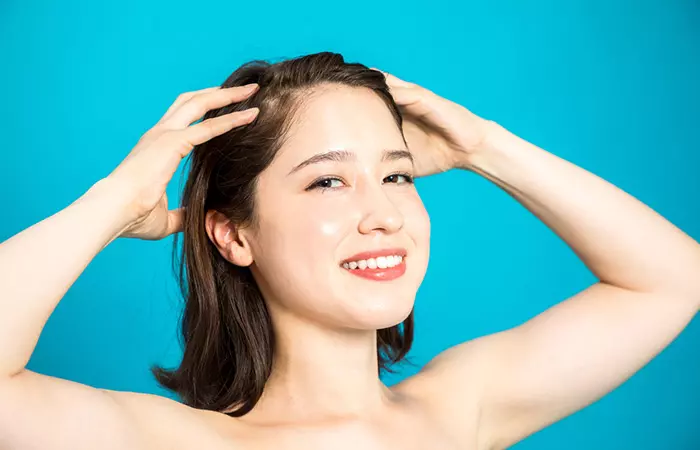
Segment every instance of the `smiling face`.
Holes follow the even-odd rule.
[[[258,178],[256,194],[256,214],[259,226],[248,232],[253,263],[251,269],[273,312],[279,308],[334,328],[369,329],[387,328],[403,321],[411,311],[417,290],[426,272],[429,254],[430,225],[428,215],[412,182],[413,168],[409,153],[398,126],[386,104],[371,89],[332,85],[325,85],[306,98],[290,130],[290,134],[270,166]],[[387,250],[394,254],[406,254],[399,266],[387,272],[379,269],[350,269],[355,263],[342,264],[351,260],[364,259],[359,266],[396,263],[395,258],[367,260],[368,255],[354,256],[360,253]]]

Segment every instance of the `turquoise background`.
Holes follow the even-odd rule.
[[[376,66],[423,85],[510,129],[515,133],[607,179],[644,201],[693,237],[700,240],[700,140],[700,4],[696,1],[500,1],[496,2],[400,1],[339,3],[325,2],[191,2],[26,2],[6,0],[0,3],[0,119],[2,134],[0,241],[68,205],[121,161],[143,132],[156,122],[179,93],[219,84],[239,65],[251,59],[291,57],[324,50],[340,52],[349,60]],[[531,214],[492,183],[474,174],[455,171],[417,181],[433,222],[431,265],[416,302],[416,341],[410,354],[419,367],[443,349],[478,336],[515,326],[594,282],[593,277],[565,244]],[[99,387],[162,393],[147,370],[152,363],[175,364],[180,356],[177,340],[178,295],[171,271],[171,239],[154,242],[121,239],[100,253],[64,298],[46,326],[29,368]],[[700,449],[700,324],[696,318],[673,344],[625,384],[596,403],[517,444],[516,449]],[[385,378],[391,384],[418,370],[406,365],[400,374]],[[173,182],[168,193],[177,198],[178,182]]]

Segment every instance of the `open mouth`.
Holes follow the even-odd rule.
[[[392,255],[380,256],[372,258],[353,260],[342,263],[342,268],[349,273],[363,278],[378,281],[386,281],[395,279],[403,275],[406,270],[406,255],[394,254]]]
[[[381,256],[374,258],[355,260],[343,263],[343,268],[351,270],[379,269],[385,269],[395,267],[403,262],[403,255],[389,255],[387,256]]]

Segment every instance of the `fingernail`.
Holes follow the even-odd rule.
[[[255,90],[258,86],[258,84],[256,83],[251,83],[243,86],[244,87],[249,91]]]
[[[255,107],[246,110],[246,117],[252,117],[258,114],[259,112],[259,108]]]

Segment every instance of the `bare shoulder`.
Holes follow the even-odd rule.
[[[134,422],[138,424],[147,443],[147,448],[187,449],[204,447],[215,448],[220,442],[220,437],[216,430],[216,425],[225,418],[230,423],[235,421],[220,413],[193,408],[177,401],[164,396],[144,393],[105,390],[104,392],[115,401]]]
[[[209,448],[217,448],[212,441],[218,435],[203,417],[227,416],[212,411],[206,416],[203,411],[191,408],[176,401],[159,395],[101,389],[71,381],[26,370],[0,385],[0,448],[38,448],[53,450],[98,448],[105,449],[160,449],[196,448],[203,443],[211,444]]]
[[[485,376],[487,372],[488,361],[486,348],[492,339],[480,337],[446,349],[434,357],[417,373],[394,386],[395,390],[408,395],[419,400],[433,419],[466,448],[487,448],[478,435]]]
[[[136,416],[143,416],[147,418],[154,414],[160,414],[169,419],[176,419],[180,418],[184,419],[193,415],[196,410],[177,401],[164,396],[153,394],[137,392],[108,390],[109,389],[101,389],[102,392],[126,411]]]
[[[480,401],[489,360],[487,347],[491,347],[491,353],[497,338],[495,334],[481,337],[447,348],[434,357],[414,375],[395,385],[398,390],[410,392],[432,406],[451,408],[452,398],[448,389],[458,387],[461,393],[469,394],[471,408],[476,408]]]

